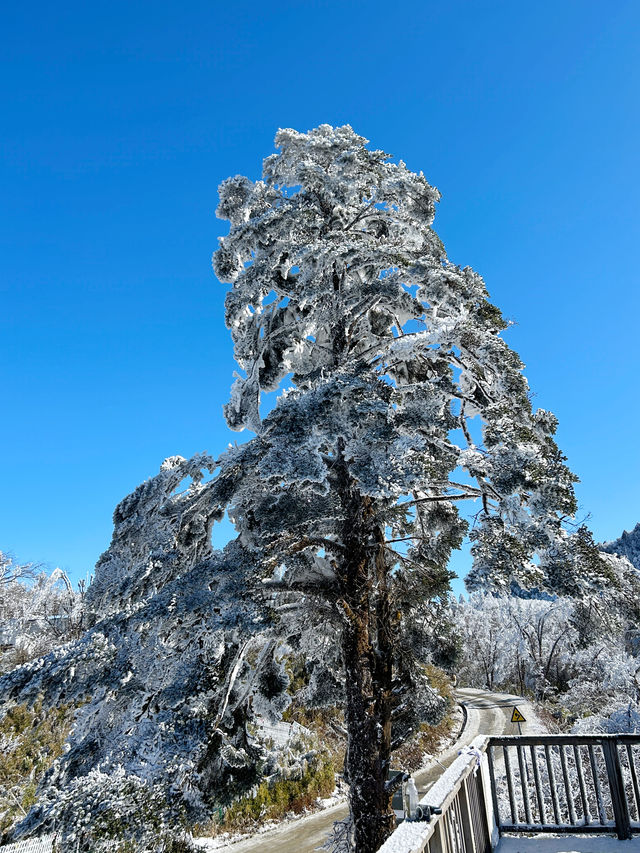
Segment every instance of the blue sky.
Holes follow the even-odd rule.
[[[214,279],[209,258],[226,226],[215,218],[217,183],[232,173],[257,178],[277,128],[346,123],[426,176],[444,193],[435,224],[452,260],[482,272],[494,302],[515,322],[508,341],[521,354],[537,405],[553,410],[560,419],[559,441],[580,481],[579,501],[598,539],[614,538],[640,520],[637,375],[640,359],[638,323],[639,67],[640,5],[636,2],[394,2],[165,3],[15,3],[4,9],[0,56],[2,75],[0,186],[0,374],[4,487],[0,495],[0,549],[84,576],[109,543],[113,506],[171,455],[221,450],[231,439],[222,417],[235,363],[223,318],[224,288]]]

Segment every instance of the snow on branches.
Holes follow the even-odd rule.
[[[281,693],[287,681],[265,694],[264,683],[275,648],[264,636],[265,609],[252,599],[247,576],[257,573],[254,557],[235,541],[218,553],[211,548],[211,526],[220,513],[227,480],[224,475],[204,483],[204,475],[215,469],[214,461],[202,454],[188,461],[176,456],[166,461],[157,476],[142,484],[115,509],[112,545],[101,558],[85,600],[85,617],[91,627],[78,639],[0,677],[1,706],[5,711],[17,705],[76,708],[68,745],[39,784],[35,804],[14,830],[17,837],[40,832],[49,825],[62,832],[69,849],[95,850],[101,832],[110,826],[143,851],[171,825],[209,819],[214,806],[225,805],[286,763],[299,761],[300,755],[283,756],[254,723],[258,710],[265,719],[276,719],[283,708]]]
[[[478,582],[490,573],[495,584],[519,576],[524,583],[544,582],[544,576],[531,559],[564,538],[561,521],[575,510],[571,476],[553,439],[557,421],[548,411],[532,412],[520,360],[498,335],[507,326],[478,273],[450,262],[432,226],[439,194],[425,179],[380,151],[371,151],[351,127],[322,126],[306,134],[284,129],[275,138],[280,151],[265,160],[263,179],[255,183],[238,176],[221,184],[218,216],[230,219],[231,229],[213,258],[218,278],[231,284],[225,313],[240,368],[226,412],[230,427],[254,429],[260,446],[245,450],[257,463],[234,500],[238,519],[267,516],[266,528],[273,537],[276,513],[285,538],[294,521],[284,507],[285,495],[295,491],[301,516],[309,505],[317,524],[299,521],[312,540],[304,550],[318,554],[326,528],[321,519],[335,516],[335,460],[339,438],[351,477],[361,493],[382,504],[390,532],[387,558],[408,569],[410,561],[444,563],[451,547],[457,547],[467,525],[459,517],[457,501],[475,498],[480,509],[472,533]],[[276,409],[262,422],[260,392],[276,390],[287,376],[293,387],[280,395]],[[391,548],[401,538],[409,544],[403,549]],[[343,545],[333,533],[331,550]]]
[[[256,437],[221,460],[221,470],[242,470],[230,497],[231,513],[245,546],[262,562],[265,584],[282,618],[298,608],[339,635],[346,678],[346,715],[350,736],[347,761],[356,849],[374,851],[393,825],[384,788],[394,725],[417,693],[419,663],[406,642],[413,613],[447,592],[449,553],[460,546],[468,525],[458,509],[461,501],[475,500],[477,511],[472,531],[475,582],[507,587],[514,580],[526,585],[547,583],[547,555],[564,544],[563,520],[574,512],[573,477],[554,441],[556,419],[546,411],[532,411],[520,360],[499,335],[508,325],[490,301],[481,275],[450,262],[432,226],[440,193],[424,179],[382,151],[372,149],[351,128],[323,125],[306,133],[281,129],[275,139],[278,152],[265,159],[261,181],[234,176],[221,184],[218,215],[231,223],[212,261],[220,281],[230,284],[225,311],[239,368],[225,413],[230,428],[252,430]],[[262,394],[280,390],[276,405],[266,416],[261,409]]]

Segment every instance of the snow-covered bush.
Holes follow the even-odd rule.
[[[623,733],[640,734],[640,705],[637,700],[631,700],[624,704],[608,703],[604,706],[598,706],[598,711],[576,721],[572,729],[574,734],[594,734],[599,733],[610,734]]]
[[[209,528],[219,513],[216,496],[223,483],[202,485],[197,475],[209,461],[201,456],[191,460],[170,459],[157,476],[141,486],[117,507],[112,544],[97,566],[95,579],[85,598],[85,615],[92,626],[79,638],[0,677],[0,711],[8,713],[19,704],[32,708],[40,701],[45,711],[67,704],[78,705],[66,746],[40,782],[31,800],[35,801],[14,831],[24,836],[63,824],[75,810],[93,814],[89,800],[98,802],[106,815],[120,803],[117,779],[154,798],[154,812],[166,823],[179,819],[207,821],[212,811],[247,792],[278,764],[278,751],[268,747],[257,726],[253,735],[246,728],[259,712],[277,719],[281,686],[270,691],[271,699],[259,695],[276,647],[264,636],[266,611],[252,599],[245,576],[255,570],[252,556],[238,543],[232,543],[222,552],[213,552]],[[119,816],[119,828],[137,838],[136,817],[127,812]],[[192,482],[184,490],[179,485],[189,476]]]
[[[606,708],[628,706],[629,702],[633,703],[638,695],[638,684],[636,680],[636,673],[640,667],[640,661],[628,654],[620,640],[616,643],[614,638],[594,643],[587,647],[576,650],[571,662],[574,674],[568,685],[568,690],[561,696],[562,705],[577,717],[584,717],[601,712]]]
[[[174,812],[169,823],[167,817],[171,812],[163,798],[164,792],[121,767],[110,767],[107,773],[95,766],[87,775],[75,778],[61,788],[51,786],[39,805],[47,814],[47,823],[54,827],[59,838],[62,851],[77,851],[81,853],[95,853],[102,845],[109,850],[114,850],[114,842],[120,842],[119,849],[147,853],[171,850],[175,843],[186,845],[185,833],[180,831],[180,819]]]
[[[75,591],[65,572],[58,568],[48,575],[31,564],[22,565],[0,551],[0,649],[0,673],[9,671],[19,665],[45,654],[53,648],[80,636],[85,627],[85,621],[82,603],[84,586]]]
[[[624,716],[639,698],[637,674],[640,668],[640,661],[630,653],[628,638],[632,624],[617,605],[616,590],[604,589],[599,592],[592,590],[578,598],[548,596],[524,598],[520,595],[492,595],[476,593],[451,605],[452,618],[462,640],[462,654],[459,674],[461,682],[473,686],[529,692],[541,700],[553,699],[553,706],[561,718],[588,718],[577,723],[578,731],[606,731],[618,724],[631,725]],[[607,557],[614,569],[621,569],[616,557]]]

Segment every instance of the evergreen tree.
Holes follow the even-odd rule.
[[[477,583],[490,576],[498,585],[544,583],[545,553],[563,539],[562,518],[574,512],[573,478],[554,442],[555,418],[546,411],[532,411],[520,359],[499,336],[507,326],[478,273],[450,262],[432,224],[439,193],[425,178],[373,149],[349,127],[321,126],[305,134],[282,129],[275,138],[280,152],[265,159],[262,181],[237,176],[222,183],[218,215],[232,223],[213,260],[220,281],[231,284],[225,314],[240,368],[225,415],[231,428],[254,430],[254,439],[228,451],[221,461],[226,477],[234,480],[231,512],[244,546],[257,552],[264,567],[263,584],[285,629],[287,612],[300,611],[333,631],[341,649],[345,680],[345,712],[349,737],[346,766],[357,853],[374,853],[393,828],[388,775],[391,749],[404,733],[393,730],[396,717],[407,728],[434,704],[408,637],[415,631],[417,610],[446,593],[451,575],[446,566],[452,550],[460,546],[468,527],[458,510],[461,500],[475,500],[478,508],[471,533]],[[275,407],[263,417],[262,393],[280,390]]]

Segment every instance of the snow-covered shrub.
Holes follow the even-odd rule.
[[[35,658],[42,656],[55,647],[79,637],[86,626],[82,604],[84,586],[75,591],[64,571],[56,569],[48,575],[30,564],[20,565],[9,556],[0,552],[0,646],[2,650],[0,657],[0,673],[6,672]]]
[[[48,821],[54,826],[62,841],[62,846],[71,849],[77,846],[82,851],[91,851],[102,841],[134,842],[140,850],[152,849],[156,841],[167,827],[163,819],[166,809],[159,791],[153,789],[139,777],[129,773],[122,767],[105,772],[93,767],[88,774],[75,778],[62,787],[51,786],[41,801],[40,808],[46,809]]]
[[[572,660],[572,665],[575,675],[569,682],[568,690],[561,697],[562,704],[576,717],[584,717],[600,712],[607,707],[627,706],[632,698],[637,696],[638,688],[635,676],[640,666],[640,661],[627,654],[622,643],[611,640],[594,643],[586,648],[576,650]]]
[[[0,712],[10,713],[17,703],[33,708],[40,701],[45,711],[70,703],[79,706],[66,747],[43,778],[33,796],[34,804],[15,830],[23,836],[66,821],[65,814],[88,809],[83,799],[94,796],[106,813],[118,804],[117,786],[106,781],[122,779],[141,793],[152,792],[155,812],[167,822],[183,816],[190,821],[206,820],[221,802],[225,806],[260,782],[264,769],[278,761],[260,737],[247,733],[247,723],[256,716],[256,708],[277,717],[267,698],[258,699],[263,667],[268,667],[275,649],[263,636],[264,615],[247,590],[246,573],[253,571],[252,557],[237,543],[230,544],[223,554],[212,550],[209,530],[217,511],[216,495],[222,483],[202,485],[194,474],[207,461],[199,457],[191,461],[173,459],[118,507],[112,545],[98,565],[95,579],[86,596],[87,617],[93,626],[78,639],[0,677]],[[192,485],[180,492],[179,486],[185,477],[192,477]]]
[[[640,704],[635,699],[619,706],[614,702],[610,702],[603,706],[599,706],[597,712],[577,720],[572,729],[574,734],[595,734],[599,733],[610,734],[623,733],[640,734]]]
[[[36,701],[32,708],[22,704],[14,705],[0,722],[0,835],[6,832],[35,802],[36,788],[42,777],[62,751],[73,720],[74,707],[63,705],[55,709],[44,710],[42,702]]]

